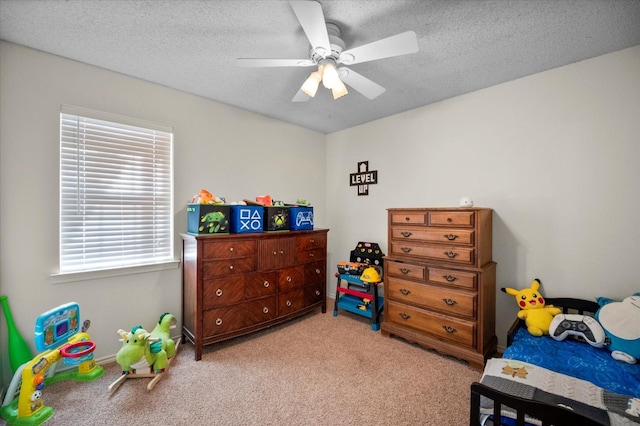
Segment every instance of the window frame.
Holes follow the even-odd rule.
[[[174,217],[174,162],[173,141],[174,135],[172,127],[133,118],[67,105],[61,105],[58,124],[60,132],[58,141],[60,152],[60,163],[58,188],[60,192],[58,229],[59,233],[58,272],[51,274],[52,282],[69,282],[146,272],[177,268],[181,262],[175,258]],[[112,265],[103,265],[99,267],[79,268],[65,270],[61,268],[63,264],[63,240],[64,236],[63,223],[63,207],[68,201],[63,200],[65,185],[63,173],[70,168],[65,168],[63,160],[70,158],[63,153],[63,144],[73,143],[73,138],[63,135],[63,121],[68,119],[68,115],[77,116],[82,120],[108,122],[113,124],[115,129],[119,127],[125,132],[125,128],[132,126],[152,132],[163,132],[163,136],[167,138],[164,150],[168,156],[169,164],[162,166],[165,176],[168,176],[168,189],[161,191],[165,198],[160,209],[165,233],[160,252],[165,254],[146,262],[144,256],[138,261],[131,259],[129,263],[125,254],[118,265],[117,258]],[[142,207],[141,218],[158,215],[155,208]],[[130,188],[125,188],[124,193],[134,191],[141,188],[133,184]],[[120,222],[117,226],[124,227],[123,220],[125,213],[121,215],[115,215]],[[119,172],[113,172],[113,180],[117,181]],[[100,147],[106,149],[100,153],[105,154],[108,143]],[[144,172],[147,179],[154,173]],[[105,225],[101,224],[93,229],[100,229]],[[101,234],[99,238],[106,238],[108,234]],[[143,159],[148,160],[150,155],[146,154],[147,159],[143,154]],[[103,202],[109,203],[108,196]],[[115,207],[123,204],[114,203]],[[91,208],[89,201],[88,206],[89,212]],[[99,246],[98,252],[104,248]],[[154,248],[146,250],[153,252]],[[138,243],[146,239],[142,238]],[[88,244],[83,240],[83,244]]]

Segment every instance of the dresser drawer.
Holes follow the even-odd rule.
[[[472,248],[433,245],[405,242],[395,242],[391,241],[391,255],[406,256],[412,256],[440,261],[470,265],[473,265],[475,261],[475,250]]]
[[[203,249],[204,259],[227,259],[254,256],[256,253],[256,245],[255,241],[205,241]]]
[[[277,312],[277,296],[272,296],[235,305],[207,310],[203,312],[203,331],[204,337],[210,337],[241,329],[256,324],[276,318]]]
[[[301,251],[296,252],[296,263],[305,263],[323,259],[325,258],[326,248],[318,248],[316,249],[312,249]]]
[[[476,310],[476,294],[454,290],[447,288],[421,284],[394,278],[389,278],[385,285],[388,286],[387,292],[388,298],[421,307],[438,310],[443,313],[470,318],[474,318]]]
[[[296,237],[296,250],[298,251],[311,249],[322,248],[326,248],[327,238],[327,234],[318,234],[314,235],[301,235]]]
[[[475,223],[475,213],[471,211],[430,211],[428,214],[428,225],[431,226],[456,227],[473,227]]]
[[[282,270],[278,272],[278,287],[280,292],[290,290],[295,288],[304,286],[305,282],[305,271],[304,266],[298,266],[294,267],[288,268]]]
[[[318,303],[323,302],[324,289],[323,287],[327,284],[323,281],[314,283],[309,285],[305,286],[305,294],[307,305],[310,305]]]
[[[235,274],[242,274],[248,272],[252,272],[256,270],[256,261],[255,257],[247,257],[249,258],[226,259],[211,261],[207,261],[203,262],[203,279],[207,279]]]
[[[390,301],[385,301],[388,311],[388,316],[387,320],[398,324],[425,332],[440,338],[445,339],[471,347],[475,345],[475,323],[441,315],[414,307]]]
[[[244,282],[245,280],[245,292],[244,294],[246,299],[251,299],[269,295],[277,293],[277,273],[272,272],[270,273],[258,273],[245,275]]]
[[[440,268],[428,267],[428,281],[433,283],[442,284],[462,289],[475,290],[477,289],[478,275],[477,273]]]
[[[307,306],[307,296],[306,289],[302,288],[297,289],[281,293],[278,297],[278,316],[286,315],[300,310]]]
[[[325,282],[325,277],[326,263],[324,260],[322,261],[306,264],[304,267],[304,278],[306,283]]]
[[[391,224],[400,224],[423,225],[427,225],[426,216],[425,212],[414,212],[408,211],[406,212],[394,212],[390,214],[391,218]]]
[[[390,261],[385,262],[385,270],[388,275],[392,276],[396,276],[419,281],[424,282],[426,278],[427,274],[427,267],[420,265],[414,265],[409,263]]]
[[[240,274],[223,279],[207,280],[203,281],[202,296],[203,309],[210,309],[219,306],[223,306],[240,302],[244,300],[244,279]]]
[[[441,229],[428,228],[406,227],[394,226],[391,231],[391,235],[392,239],[411,241],[431,242],[456,244],[465,245],[474,245],[474,231],[467,229],[449,229],[445,230]]]

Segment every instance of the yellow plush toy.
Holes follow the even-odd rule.
[[[558,308],[552,306],[554,305],[545,306],[545,300],[539,292],[540,282],[538,279],[534,279],[531,284],[530,288],[526,288],[521,290],[517,290],[510,288],[501,288],[502,291],[514,296],[519,307],[518,318],[525,320],[528,332],[534,336],[549,335],[549,328],[554,316],[563,312]]]

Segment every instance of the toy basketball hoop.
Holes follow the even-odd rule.
[[[81,341],[72,344],[63,346],[60,350],[60,355],[62,356],[64,364],[74,366],[93,359],[93,353],[96,347],[95,341]]]

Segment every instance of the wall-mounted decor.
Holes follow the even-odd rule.
[[[361,161],[363,162],[358,162],[357,166],[358,172],[350,174],[350,186],[358,186],[358,196],[367,195],[369,190],[369,185],[373,184],[377,184],[378,171],[368,171],[368,161]]]

